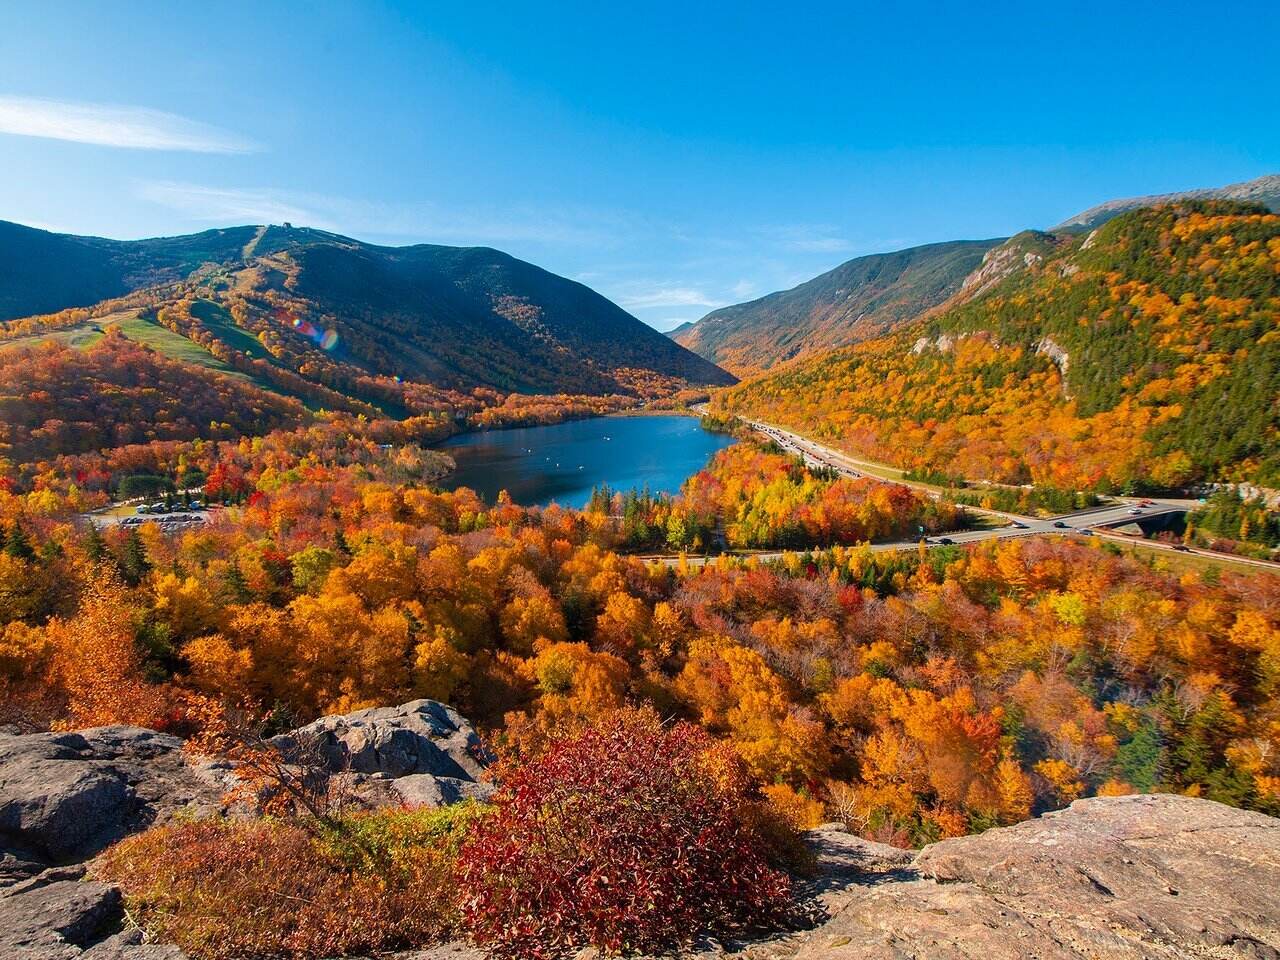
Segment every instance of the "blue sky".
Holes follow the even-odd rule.
[[[702,4],[318,3],[315,10],[274,3],[6,3],[0,13],[0,218],[67,231],[129,237],[190,232],[219,224],[292,220],[383,243],[489,244],[591,285],[659,329],[806,279],[853,256],[946,239],[992,237],[1053,223],[1105,199],[1238,181],[1280,171],[1280,3],[1232,4],[1229,9],[1179,3],[1039,4]]]

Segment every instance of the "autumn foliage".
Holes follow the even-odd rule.
[[[203,820],[155,828],[127,839],[110,849],[94,866],[95,876],[120,885],[134,919],[156,940],[174,943],[198,960],[238,960],[245,957],[319,958],[397,949],[441,940],[455,929],[453,866],[457,848],[475,811],[465,806],[436,811],[384,811],[354,815],[322,829],[311,823],[276,820]]]
[[[1187,203],[1131,211],[1086,234],[1021,234],[999,248],[1021,267],[982,296],[963,296],[943,310],[870,341],[792,364],[715,397],[715,409],[768,418],[864,457],[923,473],[1071,490],[1120,490],[1131,484],[1170,489],[1199,480],[1244,480],[1274,486],[1280,472],[1275,440],[1280,426],[1272,399],[1280,346],[1275,334],[1280,308],[1280,216],[1243,203]]]
[[[5,718],[31,727],[125,721],[188,732],[202,723],[193,701],[280,710],[295,720],[427,696],[449,702],[497,739],[522,752],[633,701],[694,722],[733,749],[765,784],[772,803],[802,825],[817,819],[816,802],[866,835],[909,845],[1011,822],[1082,796],[1120,791],[1177,790],[1269,812],[1280,805],[1280,721],[1275,712],[1280,591],[1273,577],[1180,573],[1113,555],[1106,547],[1045,538],[887,554],[859,545],[791,552],[771,563],[724,558],[704,568],[648,563],[618,552],[626,528],[608,514],[484,503],[470,491],[441,492],[430,486],[431,455],[408,444],[383,451],[369,435],[341,437],[318,426],[251,441],[172,453],[176,462],[244,484],[244,504],[211,511],[209,523],[171,535],[152,524],[94,531],[43,511],[44,491],[0,493],[5,542],[0,551],[0,692]],[[773,455],[750,454],[716,468],[726,488],[751,489]],[[822,485],[784,464],[777,480],[787,489]],[[732,464],[751,465],[736,480]]]
[[[500,956],[533,957],[564,955],[588,944],[610,953],[655,951],[686,942],[700,931],[722,931],[778,918],[786,910],[788,879],[768,863],[766,846],[755,826],[757,800],[746,768],[731,751],[688,722],[664,726],[653,711],[623,710],[553,742],[540,756],[506,773],[494,801],[495,810],[480,822],[461,851],[462,920],[476,941]]]
[[[83,351],[50,342],[35,347],[0,350],[0,456],[20,462],[151,441],[205,437],[229,438],[297,423],[305,417],[304,408],[294,400],[266,391],[251,383],[168,358],[114,333],[109,333],[99,343]]]

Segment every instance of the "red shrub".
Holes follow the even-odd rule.
[[[506,772],[492,813],[477,825],[463,848],[459,863],[463,921],[477,941],[497,955],[518,957],[554,957],[589,944],[607,951],[656,950],[690,939],[698,933],[778,919],[785,910],[790,886],[786,876],[768,864],[763,836],[755,828],[759,808],[753,785],[735,754],[689,723],[664,726],[652,710],[622,710],[598,724],[554,741],[542,755]]]

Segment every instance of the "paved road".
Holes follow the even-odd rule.
[[[1043,520],[1002,511],[971,507],[965,508],[973,512],[991,515],[1026,524],[1038,532],[1050,532],[1063,529],[1054,525],[1060,520],[1068,527],[1113,526],[1159,515],[1187,512],[1187,501],[1140,501],[1135,498],[1121,500],[1114,504],[1091,508]],[[843,476],[880,479],[860,468],[861,463],[836,450],[770,424],[746,420],[757,431],[771,439],[784,449],[801,456],[807,465],[834,469]],[[903,480],[896,482],[936,497],[938,492],[926,485]]]
[[[1280,564],[1202,550],[1117,534],[1108,529],[1153,517],[1187,512],[1196,502],[1184,500],[1140,500],[1136,498],[1118,498],[1117,502],[1045,519],[967,506],[965,510],[1002,519],[1009,525],[930,536],[928,543],[936,547],[943,540],[956,544],[1048,534],[1103,538],[1145,548],[1215,557],[1280,571]],[[905,481],[887,481],[863,469],[876,466],[850,457],[844,453],[769,423],[745,420],[748,425],[786,450],[800,456],[808,466],[829,468],[846,477],[868,477],[885,482],[897,482],[935,497],[940,495],[927,485]],[[892,551],[918,548],[918,540],[875,543],[871,548],[876,551]],[[761,559],[776,559],[783,555],[782,550],[752,554]],[[653,557],[669,563],[678,563],[678,557]],[[689,557],[688,563],[703,563],[705,559]]]

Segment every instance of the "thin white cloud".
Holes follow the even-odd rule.
[[[471,210],[450,210],[425,202],[388,203],[270,188],[215,187],[175,181],[150,181],[137,184],[137,193],[143,198],[177,211],[194,220],[213,223],[278,222],[285,221],[356,236],[462,245],[556,244],[605,247],[618,232],[605,218],[585,212],[576,221],[572,212],[550,212],[533,209]]]
[[[322,215],[297,203],[289,202],[273,191],[235,188],[218,188],[171,181],[154,181],[140,184],[138,190],[142,198],[179,212],[194,220],[215,223],[279,223],[288,221],[323,229],[334,229],[333,225]]]
[[[638,290],[621,294],[618,301],[622,306],[638,309],[663,308],[689,306],[714,307],[721,305],[720,301],[697,289],[690,287],[661,286],[654,289]]]
[[[745,300],[754,296],[758,288],[754,281],[743,279],[734,284],[730,289],[732,296],[739,300]]]
[[[763,231],[766,236],[785,249],[809,253],[831,253],[844,252],[852,249],[853,243],[838,235],[836,228],[826,225],[789,225],[767,228]]]
[[[253,143],[230,132],[173,114],[136,106],[110,105],[15,96],[0,96],[0,133],[123,148],[231,154],[252,152],[258,149]]]

